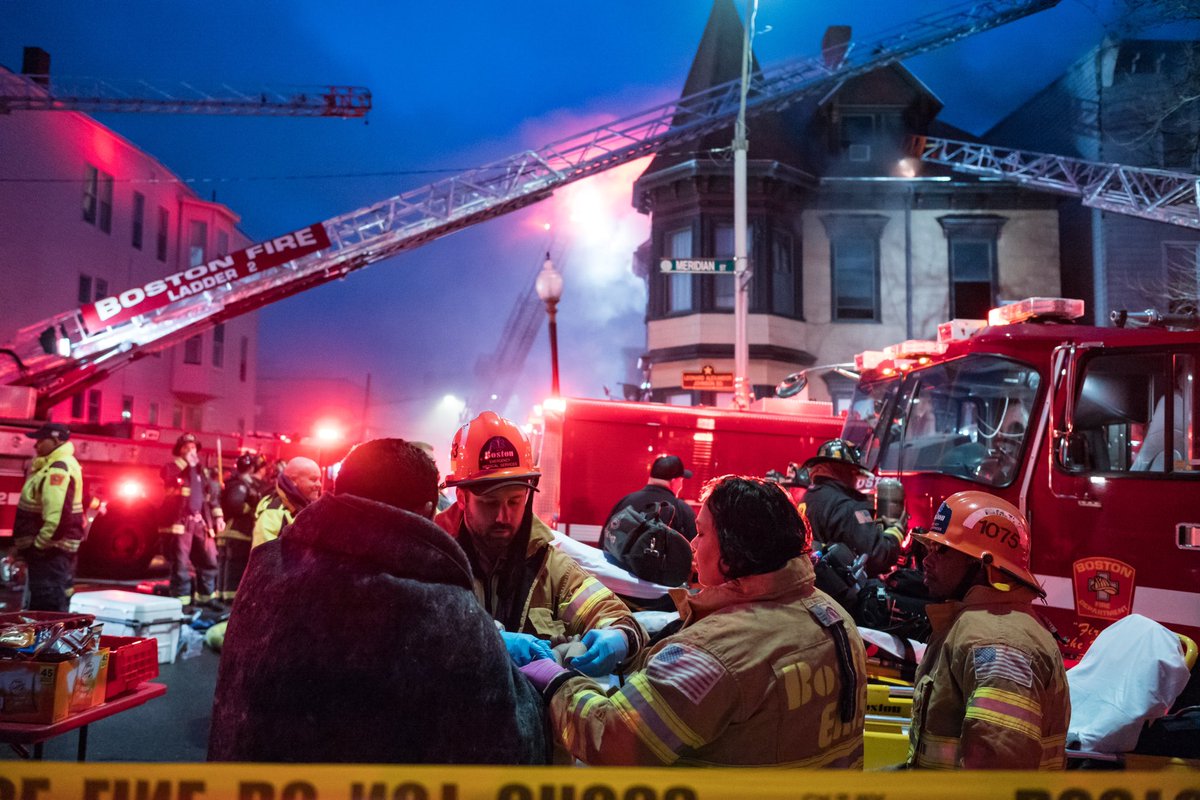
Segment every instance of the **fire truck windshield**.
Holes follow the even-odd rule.
[[[900,385],[900,376],[894,376],[872,381],[860,381],[856,388],[843,430],[842,437],[853,442],[860,447],[863,457],[863,467],[873,470],[876,466],[886,427],[886,422],[891,419],[892,413],[891,407]]]
[[[890,418],[877,420],[863,450],[867,467],[885,472],[933,472],[964,478],[991,486],[1008,486],[1016,476],[1040,382],[1040,374],[1031,366],[997,356],[973,355],[908,372],[893,403],[896,382],[888,381],[887,386],[862,386],[861,396],[865,405],[868,394],[877,405],[891,406]]]

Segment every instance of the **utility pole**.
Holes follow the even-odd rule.
[[[750,395],[748,380],[748,287],[751,276],[747,243],[747,158],[748,144],[745,118],[752,59],[752,43],[758,0],[750,0],[744,30],[742,67],[739,108],[732,147],[734,160],[734,237],[735,275],[734,320],[735,324],[734,365],[735,407],[744,410],[749,407]]]

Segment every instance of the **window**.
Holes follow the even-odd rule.
[[[237,421],[237,426],[239,434],[244,436],[246,432],[246,423],[244,418],[239,417]]]
[[[223,366],[225,327],[224,323],[217,324],[213,331],[212,365],[219,368]]]
[[[203,429],[203,407],[200,405],[189,404],[185,406],[185,420],[186,429],[194,431]]]
[[[134,398],[130,396],[123,396],[122,401],[122,409],[121,416],[123,421],[128,421],[132,420],[133,414]]]
[[[881,215],[853,215],[832,214],[821,217],[830,241],[830,258],[832,274],[832,321],[879,321],[881,317],[880,288],[880,254],[879,241],[889,217]]]
[[[239,381],[244,383],[247,379],[248,365],[249,343],[248,337],[243,336],[240,340],[239,347]]]
[[[1070,472],[1116,473],[1141,472],[1163,473],[1175,460],[1166,457],[1168,442],[1167,413],[1182,411],[1182,392],[1168,392],[1167,356],[1154,353],[1124,353],[1111,355],[1097,355],[1084,362],[1072,412],[1073,429],[1069,439],[1064,437],[1056,452],[1059,465]],[[1167,396],[1174,396],[1175,401],[1168,410]],[[1175,428],[1182,420],[1175,420]]]
[[[113,232],[113,176],[106,173],[100,173],[100,218],[96,220],[96,225],[107,234]]]
[[[165,207],[158,207],[158,221],[156,241],[156,259],[166,263],[168,256],[169,212]]]
[[[690,312],[693,307],[693,276],[689,273],[672,273],[668,276],[667,309],[668,313],[681,312]],[[690,228],[670,232],[666,235],[668,258],[692,258],[692,232]]]
[[[1166,280],[1166,290],[1168,310],[1174,313],[1188,313],[1196,311],[1200,297],[1200,242],[1164,242],[1162,258]]]
[[[723,274],[713,276],[714,296],[713,304],[715,309],[722,310],[733,310],[735,305],[736,283],[736,276]],[[735,231],[733,223],[724,222],[716,224],[714,231],[714,257],[718,259],[729,259],[735,257]],[[748,241],[753,241],[748,229]]]
[[[149,402],[148,419],[148,423],[151,425],[157,425],[159,421],[159,404],[156,402]]]
[[[85,398],[83,393],[80,393],[73,396],[71,400],[71,417],[74,419],[80,419],[84,416],[85,404]]]
[[[197,334],[184,341],[184,348],[183,363],[198,365],[202,363],[201,357],[202,341],[201,335]]]
[[[81,274],[79,278],[78,291],[78,301],[82,304],[87,304],[108,296],[108,285],[106,279],[95,277],[89,275]]]
[[[133,195],[132,216],[132,237],[131,241],[132,245],[135,249],[141,250],[143,246],[144,217],[145,211],[145,197],[142,193],[134,191]]]
[[[875,136],[875,119],[873,114],[844,114],[842,118],[841,130],[842,134],[842,144],[845,149],[849,160],[863,162],[871,160],[871,145]]]
[[[173,408],[172,417],[172,427],[177,429],[182,428],[183,422],[183,407],[179,404],[175,404]]]
[[[1000,357],[974,355],[908,373],[890,425],[885,429],[876,428],[877,434],[885,437],[880,463],[882,470],[931,472],[965,478],[990,486],[1008,486],[1017,475],[1040,381],[1039,373],[1032,367]]]
[[[229,250],[229,235],[227,231],[221,230],[217,232],[217,248],[215,256],[220,257],[228,254]]]
[[[949,297],[950,317],[964,319],[986,319],[988,310],[996,305],[997,266],[996,253],[998,235],[1006,219],[995,215],[949,215],[938,218],[948,242],[950,299]]]
[[[91,165],[86,165],[84,182],[82,212],[82,218],[86,223],[95,225],[105,233],[111,233],[113,193],[113,176]]]
[[[100,423],[101,400],[101,391],[94,389],[87,392],[87,422],[94,424]]]
[[[200,266],[206,262],[207,233],[207,223],[200,221],[190,221],[189,226],[189,258],[188,263],[190,267]]]
[[[791,316],[797,316],[797,286],[793,263],[793,247],[791,234],[776,230],[773,235],[771,246],[771,311],[776,314]]]

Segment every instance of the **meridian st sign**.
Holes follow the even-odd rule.
[[[683,273],[722,273],[735,274],[735,259],[679,259],[661,259],[660,264],[660,271],[664,273],[678,272]]]

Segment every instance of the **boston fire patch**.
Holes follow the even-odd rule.
[[[1101,557],[1090,557],[1075,561],[1073,567],[1073,582],[1076,610],[1079,615],[1107,620],[1115,620],[1126,616],[1132,611],[1135,582],[1135,568],[1119,560]]]

